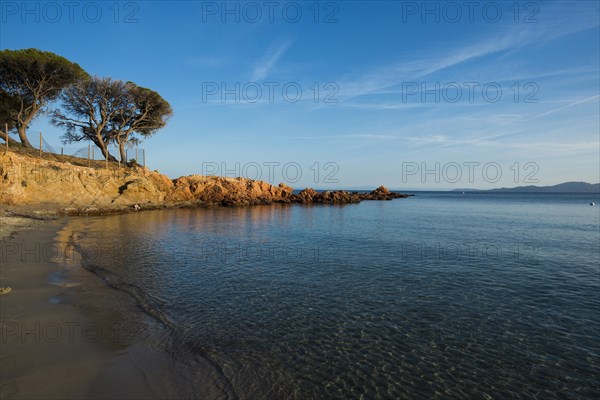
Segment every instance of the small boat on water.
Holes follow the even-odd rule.
[[[595,204],[596,203],[592,202],[591,201],[590,206],[595,206]]]

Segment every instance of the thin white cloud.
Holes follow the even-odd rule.
[[[460,146],[465,148],[486,147],[496,150],[502,149],[523,150],[534,150],[538,153],[542,151],[550,152],[552,151],[558,154],[565,151],[574,152],[597,150],[600,142],[596,141],[578,141],[574,142],[554,141],[509,141],[509,142],[494,140],[495,138],[467,139],[451,138],[441,135],[433,135],[435,136],[415,137],[410,137],[404,138],[407,142],[415,144],[426,145],[422,150],[427,151],[431,151],[431,144],[438,144],[443,146],[441,147]]]
[[[273,46],[266,51],[261,60],[258,64],[254,67],[252,77],[252,81],[262,81],[270,72],[274,66],[277,62],[283,55],[290,46],[293,40],[288,40],[283,43],[277,46]]]
[[[414,61],[391,66],[383,67],[352,80],[342,80],[339,85],[341,97],[350,98],[357,97],[369,94],[379,93],[399,84],[399,83],[421,78],[442,70],[467,61],[509,48],[512,43],[517,43],[516,39],[511,41],[507,37],[502,40],[492,41],[456,51],[451,51],[448,55],[441,57],[437,57],[426,56]]]
[[[554,113],[559,111],[573,107],[573,106],[581,104],[600,98],[600,95],[596,95],[584,99],[582,100],[576,101],[561,107],[556,108],[535,116],[530,119],[535,119],[543,117]]]
[[[409,137],[403,138],[406,140],[411,142],[424,143],[428,144],[431,143],[448,143],[454,141],[443,135],[434,135],[432,136],[413,137]]]
[[[427,107],[427,104],[423,103],[409,103],[405,102],[389,103],[357,103],[353,102],[344,104],[344,106],[353,108],[371,110],[395,110],[424,107]]]
[[[366,95],[380,94],[401,83],[423,78],[446,69],[493,54],[514,51],[533,45],[537,46],[571,34],[598,27],[597,11],[584,9],[585,13],[579,8],[571,8],[561,7],[560,3],[547,7],[543,22],[529,25],[523,24],[516,29],[514,24],[510,25],[503,34],[490,37],[486,40],[469,46],[450,49],[444,54],[435,53],[422,55],[410,62],[404,62],[377,68],[358,76],[345,77],[339,80],[340,98],[345,100]],[[579,21],[575,25],[572,21]]]
[[[351,134],[349,135],[341,135],[340,137],[352,138],[365,139],[396,139],[397,137],[392,135],[378,134]]]
[[[523,124],[561,111],[575,106],[589,102],[596,99],[600,98],[600,95],[596,95],[580,100],[572,102],[563,106],[555,108],[529,118],[513,120],[509,120],[502,124],[500,124],[496,127],[482,132],[479,134],[483,134],[495,131],[518,122],[518,123]],[[491,140],[499,139],[513,135],[512,133],[508,133],[503,132],[503,133],[487,136],[486,139]]]

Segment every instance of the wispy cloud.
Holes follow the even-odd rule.
[[[564,106],[560,107],[547,111],[532,118],[533,119],[541,118],[542,117],[558,112],[562,110],[567,109],[580,104],[586,103],[595,99],[596,99],[600,98],[600,95],[596,95],[587,98],[570,103]]]
[[[512,44],[517,42],[516,38],[511,41],[507,36],[501,40],[496,40],[481,44],[476,45],[457,51],[450,51],[449,54],[442,56],[421,56],[421,58],[408,63],[404,62],[400,64],[383,67],[375,70],[353,79],[343,79],[340,83],[340,95],[345,98],[352,98],[370,94],[379,93],[397,85],[402,82],[421,78],[470,60],[509,48]]]
[[[585,12],[580,8],[565,8],[558,3],[549,6],[542,22],[528,26],[522,25],[516,30],[514,25],[508,26],[504,32],[489,37],[485,40],[452,49],[440,54],[438,50],[430,54],[415,55],[412,61],[399,63],[375,68],[358,76],[347,76],[339,79],[340,93],[340,99],[350,99],[366,95],[380,94],[404,82],[421,79],[447,69],[495,54],[500,57],[506,53],[515,52],[530,46],[538,46],[556,39],[582,31],[598,27],[597,11],[593,12]],[[578,20],[579,24],[572,24],[573,20]]]
[[[390,103],[363,103],[347,102],[344,106],[353,108],[371,110],[397,110],[424,107],[428,106],[424,103],[408,103],[404,102]]]
[[[292,40],[290,39],[276,46],[271,46],[266,52],[261,59],[258,64],[254,67],[252,77],[252,81],[262,81],[270,72],[279,59],[280,59],[290,46],[292,44]]]
[[[404,140],[406,140],[410,142],[425,143],[425,144],[436,143],[440,144],[441,143],[447,143],[451,142],[451,139],[444,135],[432,135],[434,136],[409,137],[405,137]]]
[[[505,128],[510,125],[517,123],[524,124],[547,116],[573,107],[579,105],[595,100],[599,99],[600,95],[595,95],[581,100],[573,101],[563,106],[551,109],[542,113],[533,116],[529,118],[512,120],[507,120],[506,122],[499,124],[495,127],[487,130],[480,133],[481,135],[499,130]],[[486,139],[491,140],[496,140],[512,136],[515,134],[513,133],[500,132],[500,133],[487,136],[486,135]]]
[[[378,140],[391,139],[395,139],[398,137],[394,135],[380,134],[351,134],[349,135],[341,135],[340,137],[352,138],[363,139],[371,139]]]

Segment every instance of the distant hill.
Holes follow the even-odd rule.
[[[551,186],[536,186],[532,185],[528,186],[522,186],[511,188],[500,188],[488,190],[488,191],[505,192],[523,192],[546,193],[600,193],[600,183],[594,184],[583,182],[567,182]]]

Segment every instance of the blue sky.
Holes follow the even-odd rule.
[[[90,74],[132,81],[155,90],[171,103],[175,113],[166,127],[144,143],[148,166],[172,177],[212,171],[229,176],[239,174],[297,187],[335,188],[386,186],[401,189],[444,189],[556,184],[565,181],[600,182],[600,4],[596,1],[513,1],[443,2],[372,1],[304,2],[210,2],[194,1],[78,2],[70,7],[62,2],[1,2],[0,48],[35,48],[52,51],[80,64]],[[46,141],[59,148],[61,132],[42,115],[29,129],[33,138],[42,130]]]

